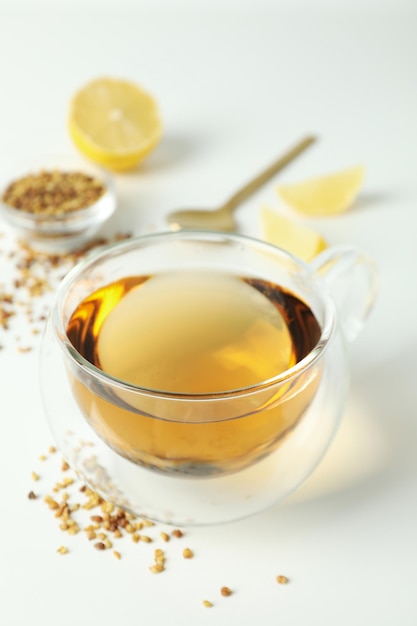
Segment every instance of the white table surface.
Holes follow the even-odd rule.
[[[66,129],[67,104],[73,92],[89,79],[102,75],[121,76],[138,82],[154,94],[160,104],[165,128],[163,142],[138,172],[116,176],[120,203],[105,231],[130,230],[137,234],[165,229],[164,216],[169,209],[191,205],[212,207],[304,133],[317,133],[321,141],[280,176],[280,180],[296,180],[363,162],[367,171],[365,187],[355,208],[341,217],[310,221],[333,244],[351,242],[371,254],[380,268],[382,291],[368,324],[351,348],[352,384],[344,421],[330,450],[311,478],[281,506],[246,520],[222,526],[189,529],[185,539],[167,544],[167,571],[155,577],[147,571],[153,547],[121,541],[122,561],[92,549],[82,534],[67,538],[43,502],[26,498],[31,488],[43,495],[60,475],[58,459],[38,460],[53,442],[41,406],[38,387],[38,337],[31,337],[32,352],[18,353],[16,335],[28,336],[25,317],[17,315],[8,334],[0,330],[0,482],[0,625],[5,626],[96,624],[282,624],[286,626],[416,625],[417,621],[417,427],[416,394],[417,146],[416,12],[411,3],[336,4],[314,10],[304,1],[280,7],[280,3],[193,3],[124,3],[116,10],[108,3],[75,3],[73,9],[31,4],[0,2],[0,169],[31,155],[75,153]],[[279,209],[274,180],[238,211],[240,232],[260,236],[259,208],[263,203]],[[0,224],[0,283],[12,280],[13,266],[5,253],[15,245],[9,229]],[[195,551],[195,559],[185,562],[179,551],[187,544]],[[276,574],[287,574],[291,583],[284,587],[275,582]],[[230,598],[220,597],[222,584],[235,591]],[[55,550],[64,543],[70,552],[62,557]],[[31,471],[38,471],[42,481],[32,483]],[[206,597],[215,604],[210,610],[201,605]],[[162,528],[150,529],[156,537]]]

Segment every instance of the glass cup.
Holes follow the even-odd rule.
[[[57,444],[68,462],[88,485],[113,503],[139,516],[174,524],[206,524],[236,520],[272,506],[303,482],[322,458],[335,433],[346,403],[349,377],[346,341],[354,340],[374,303],[377,290],[377,274],[373,261],[352,247],[329,248],[308,265],[280,248],[244,236],[212,232],[183,231],[145,236],[108,246],[76,266],[62,282],[46,328],[41,351],[41,387],[45,411]],[[118,317],[113,324],[117,336],[106,350],[103,337],[110,334],[110,315],[133,295],[137,300],[132,329]],[[223,331],[223,315],[226,343],[213,349],[208,360],[200,354],[214,342],[210,330],[215,318]],[[137,379],[127,379],[113,368],[133,357],[139,357]],[[205,315],[202,325],[194,327],[197,315]],[[275,320],[272,335],[264,333],[270,330],[270,317]],[[252,304],[257,312],[252,318],[248,312]],[[245,376],[255,370],[258,378]]]

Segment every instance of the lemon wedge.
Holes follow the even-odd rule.
[[[299,223],[280,214],[268,207],[262,207],[261,212],[261,222],[263,234],[263,238],[270,243],[286,250],[302,260],[308,262],[328,246],[322,236],[317,232],[300,224]]]
[[[139,86],[129,81],[109,78],[98,78],[88,83],[75,94],[70,104],[69,119],[69,133],[75,145],[85,157],[111,170],[118,171],[132,169],[148,154],[155,148],[162,134],[162,125],[156,101]]]
[[[290,207],[308,215],[331,215],[340,213],[348,209],[353,203],[363,183],[364,175],[364,169],[361,165],[331,174],[307,180],[296,184],[280,185],[278,189],[278,195]]]

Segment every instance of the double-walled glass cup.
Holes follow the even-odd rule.
[[[349,376],[345,344],[356,336],[374,301],[376,292],[376,272],[372,262],[358,251],[347,247],[328,249],[308,265],[283,250],[249,237],[222,233],[183,231],[146,236],[108,246],[75,267],[62,282],[45,332],[41,354],[41,389],[47,417],[61,452],[83,480],[105,498],[137,515],[174,524],[198,524],[224,522],[244,517],[272,506],[304,481],[323,456],[337,428],[346,402]],[[141,290],[143,281],[190,272],[197,284],[208,276],[245,281],[245,288],[255,290],[257,298],[269,297],[269,286],[285,295],[286,320],[293,325],[292,341],[299,344],[303,327],[305,351],[276,373],[255,382],[200,391],[134,383],[108,372],[80,350],[78,340],[87,345],[98,332],[111,306],[111,299],[96,317],[97,294],[107,293],[109,285],[127,284],[134,290]],[[160,360],[173,371],[182,365],[158,337],[154,342]],[[184,325],[192,325],[192,307],[185,306],[199,293],[185,293],[184,316],[191,315]],[[90,313],[83,312],[74,327],[74,311],[87,300]],[[141,309],[135,312],[138,332],[145,332]],[[173,311],[162,309],[168,334]],[[258,340],[251,330],[241,343]],[[147,338],[147,349],[152,351],[153,337]],[[261,329],[266,320],[259,319],[255,325]],[[234,367],[235,352],[229,368]]]

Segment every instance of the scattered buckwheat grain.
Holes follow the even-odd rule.
[[[227,586],[223,586],[222,588],[221,586],[220,592],[222,596],[227,597],[231,595],[232,595],[232,590],[228,587]]]
[[[185,559],[188,559],[193,558],[194,554],[192,550],[189,548],[185,548],[182,553],[182,554]]]
[[[276,577],[276,581],[280,584],[282,585],[290,583],[289,582],[289,578],[283,575],[279,575]]]

